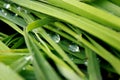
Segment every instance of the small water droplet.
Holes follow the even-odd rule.
[[[5,16],[7,16],[7,13],[4,13]]]
[[[3,9],[2,8],[1,13],[5,16],[7,16],[7,12]]]
[[[23,9],[19,6],[18,8],[17,6],[17,10],[20,11]]]
[[[80,52],[79,46],[75,44],[69,45],[69,48],[68,49],[73,52]]]
[[[10,9],[11,5],[9,4],[4,4],[4,6],[6,9]]]
[[[86,60],[84,63],[87,67],[88,63]]]
[[[55,35],[51,35],[52,40],[53,40],[57,43],[61,42],[60,41],[60,35],[58,34],[53,34]]]
[[[24,68],[23,66],[22,70],[26,70],[25,66]]]
[[[30,61],[28,60],[32,60],[32,56],[28,56],[24,58],[26,59],[24,60]]]
[[[74,58],[69,58],[72,60],[74,60]]]
[[[23,10],[25,11],[23,12],[27,14],[29,12],[27,10]]]
[[[18,16],[18,14],[15,14],[15,16]]]

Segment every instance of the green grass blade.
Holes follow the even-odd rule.
[[[0,63],[0,80],[25,80],[16,73],[9,67],[5,65],[2,63]]]
[[[111,13],[107,13],[107,12],[96,8],[89,5],[76,0],[61,0],[63,1],[59,0],[46,0],[52,4],[57,6],[68,10],[72,12],[83,16],[98,22],[113,28],[116,29],[120,30],[120,23],[119,25],[120,21],[120,18],[110,14]],[[109,19],[110,18],[112,19]]]
[[[102,80],[100,69],[99,63],[97,59],[96,55],[93,51],[86,47],[85,46],[85,51],[88,59],[87,60],[87,64],[88,62],[87,66],[89,78],[89,80]]]
[[[72,61],[71,63],[71,61],[64,51],[60,48],[61,47],[57,45],[50,37],[49,35],[48,37],[48,35],[45,31],[44,29],[40,28],[37,29],[33,32],[36,32],[40,34],[40,36],[41,34],[43,38],[50,44],[51,44],[51,45],[59,54],[65,61],[67,61],[68,64],[71,65],[72,68],[82,77],[84,77],[84,75]]]
[[[118,38],[118,34],[114,31],[110,29],[106,28],[103,26],[97,26],[96,28],[96,25],[99,25],[89,20],[82,17],[76,15],[67,11],[63,10],[59,8],[57,8],[53,6],[46,4],[38,2],[39,3],[32,1],[30,1],[28,0],[24,2],[24,0],[18,0],[20,1],[16,0],[12,0],[13,2],[17,2],[16,3],[28,8],[32,9],[36,11],[44,13],[52,16],[63,20],[69,22],[69,23],[74,25],[75,26],[76,26],[81,29],[101,39],[107,43],[114,47],[118,50],[120,50],[120,47],[118,43],[120,43],[120,39]],[[105,31],[108,31],[113,32],[110,34],[108,34],[110,33]],[[111,35],[112,33],[115,34],[116,36],[113,35],[112,37]],[[30,5],[35,5],[33,6],[28,6]],[[103,34],[105,35],[100,35]]]
[[[22,36],[24,34],[22,30],[16,25],[10,21],[6,19],[2,18],[0,18],[0,19],[9,25],[15,30],[21,34]]]
[[[61,80],[57,74],[54,70],[46,60],[42,54],[42,53],[45,54],[41,51],[40,51],[38,47],[34,44],[33,40],[30,36],[30,34],[29,36],[27,32],[24,37],[25,37],[25,40],[28,48],[32,54],[33,55],[33,59],[35,60],[36,65],[33,65],[37,67],[35,68],[39,68],[38,71],[42,71],[44,76],[45,76],[45,80]]]

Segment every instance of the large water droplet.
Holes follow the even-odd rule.
[[[52,34],[54,35],[50,35],[52,39],[53,40],[57,43],[61,42],[60,41],[60,35],[58,34]]]
[[[6,9],[10,9],[11,5],[9,4],[4,4],[4,6]]]
[[[70,44],[68,49],[73,52],[80,52],[79,46],[75,44],[71,44],[71,46]]]

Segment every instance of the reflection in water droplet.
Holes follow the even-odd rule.
[[[61,42],[60,41],[60,35],[58,34],[53,34],[55,35],[50,35],[52,39],[53,40],[57,43]]]
[[[24,68],[23,66],[22,70],[26,70],[25,66]]]
[[[86,60],[84,63],[87,67],[88,63]]]
[[[4,4],[4,6],[6,9],[10,9],[11,5],[9,4]]]
[[[68,49],[73,52],[80,52],[79,46],[75,44],[69,45],[69,48]]]
[[[5,16],[7,16],[7,13],[4,13]]]
[[[18,14],[13,15],[16,16],[18,16]]]
[[[32,56],[28,56],[24,58],[26,59],[24,60],[30,61],[28,60],[32,60]]]

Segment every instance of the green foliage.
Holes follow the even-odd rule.
[[[4,23],[8,25],[2,25],[0,31],[0,80],[91,80],[114,79],[119,79],[119,77],[115,78],[114,75],[119,76],[120,74],[120,68],[119,70],[120,64],[120,38],[119,40],[120,32],[119,34],[120,28],[120,20],[119,15],[120,11],[119,2],[112,0],[55,0],[8,0],[10,1],[4,0],[0,0],[0,16],[1,24]],[[6,31],[8,26],[15,31],[11,34]],[[108,74],[113,74],[111,79],[109,76],[104,77],[104,70]]]

